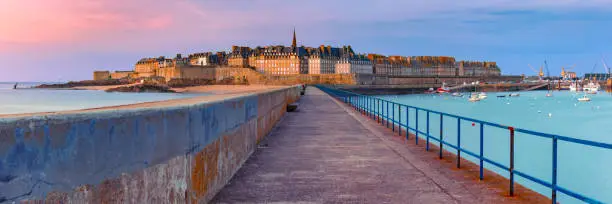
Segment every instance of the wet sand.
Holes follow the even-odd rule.
[[[104,91],[108,89],[121,87],[126,86],[131,86],[139,84],[137,83],[132,83],[134,84],[121,85],[117,85],[99,86],[79,86],[71,88],[69,88],[67,89],[74,90],[99,90]]]

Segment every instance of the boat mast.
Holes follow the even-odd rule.
[[[548,80],[547,84],[548,82],[548,89],[549,93],[551,91],[551,87],[550,80],[551,80],[549,71],[547,62],[546,60],[544,61],[546,72],[547,72],[546,76],[547,75]]]

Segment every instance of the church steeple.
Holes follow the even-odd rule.
[[[296,36],[295,28],[294,27],[293,33],[293,37],[292,46],[293,48],[297,47],[297,43]]]

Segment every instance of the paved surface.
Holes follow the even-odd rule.
[[[473,189],[485,189],[483,183],[470,179],[466,182],[456,182],[443,173],[439,173],[439,168],[447,169],[447,167],[431,166],[419,156],[412,156],[405,144],[395,142],[381,138],[381,134],[391,134],[371,120],[369,125],[364,123],[365,117],[359,116],[340,105],[327,95],[318,89],[309,87],[305,96],[300,100],[299,112],[289,113],[260,145],[258,149],[244,165],[225,188],[217,194],[211,203],[269,203],[273,202],[292,203],[464,203],[516,202],[525,200],[508,199],[490,190],[484,190],[485,196]],[[470,183],[481,183],[470,188]]]

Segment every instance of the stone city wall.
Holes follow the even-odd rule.
[[[298,86],[226,98],[209,102],[171,106],[92,111],[74,113],[27,116],[16,118],[0,118],[0,202],[41,201],[56,203],[197,203],[209,201],[229,180],[256,148],[256,144],[269,132],[286,111],[286,106],[299,98],[300,88]]]
[[[284,75],[265,75],[249,68],[215,68],[216,75],[216,79],[219,80],[227,78],[244,79],[246,78],[249,84],[281,85],[310,84],[356,84],[356,79],[354,74],[306,74]]]

